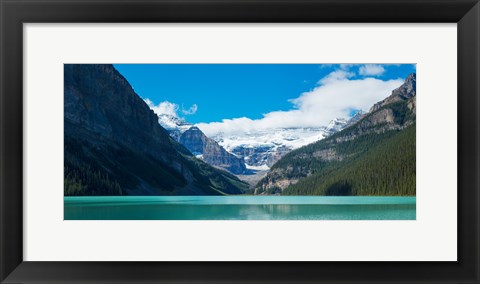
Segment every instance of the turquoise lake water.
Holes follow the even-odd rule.
[[[416,220],[416,197],[379,197],[353,196],[343,197],[309,196],[134,196],[90,197],[64,197],[64,220],[71,220]]]

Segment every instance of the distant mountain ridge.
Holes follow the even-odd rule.
[[[393,90],[390,96],[372,106],[369,112],[356,119],[357,121],[338,132],[320,141],[300,148],[290,152],[273,165],[267,176],[258,182],[255,189],[255,194],[332,195],[415,195],[416,159],[416,74],[410,74],[399,88]]]
[[[292,150],[307,144],[312,143],[330,135],[340,130],[349,125],[352,119],[334,119],[327,127],[311,128],[300,128],[274,129],[270,131],[258,131],[250,133],[234,135],[225,135],[221,133],[209,138],[197,127],[182,118],[166,114],[158,114],[159,123],[167,130],[171,137],[182,144],[199,158],[211,165],[225,169],[234,174],[242,175],[261,170],[267,170],[284,155]],[[187,134],[189,138],[181,136],[192,128],[197,135]]]
[[[206,195],[239,194],[244,193],[249,186],[229,173],[219,170],[197,159],[184,147],[171,138],[166,130],[158,122],[158,118],[142,99],[135,93],[129,83],[112,65],[80,64],[64,64],[64,157],[65,195]]]
[[[267,170],[284,155],[292,150],[317,141],[329,136],[352,124],[362,117],[366,113],[362,111],[358,111],[351,119],[344,119],[340,118],[334,119],[326,127],[306,128],[302,127],[296,128],[287,128],[267,130],[261,130],[248,133],[240,133],[233,135],[227,135],[222,133],[206,138],[213,140],[208,142],[209,145],[218,144],[223,150],[218,149],[211,153],[206,153],[193,148],[205,144],[200,135],[189,135],[190,139],[197,138],[194,142],[187,139],[181,139],[182,134],[194,126],[181,118],[166,114],[158,114],[159,122],[169,133],[172,137],[190,150],[200,156],[203,160],[212,165],[226,169],[235,174],[242,174],[250,170]],[[210,159],[205,157],[218,156],[220,152],[220,159]],[[244,162],[246,169],[238,164],[239,162]]]

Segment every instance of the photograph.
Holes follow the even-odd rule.
[[[416,64],[64,64],[64,220],[416,220]]]

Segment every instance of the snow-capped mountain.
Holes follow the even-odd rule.
[[[327,136],[331,135],[339,131],[343,130],[343,129],[352,125],[364,117],[367,112],[360,110],[359,110],[349,119],[339,118],[333,119],[328,125],[325,130],[325,131],[328,135]]]
[[[285,154],[292,150],[300,147],[320,140],[329,135],[325,127],[321,128],[292,128],[276,129],[268,131],[262,131],[243,133],[236,135],[225,135],[221,133],[211,138],[216,141],[224,148],[228,151],[240,157],[244,158],[248,169],[267,170]]]
[[[347,126],[348,120],[343,118],[336,118],[338,119],[333,119],[328,125],[325,130],[326,134],[327,132],[329,136],[330,135],[341,130]]]
[[[159,124],[166,129],[173,138],[177,141],[179,141],[180,137],[182,134],[193,126],[193,124],[187,122],[183,119],[172,115],[164,114],[157,114],[159,119]]]

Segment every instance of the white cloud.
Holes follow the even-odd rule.
[[[182,109],[182,113],[186,115],[191,115],[196,113],[198,109],[198,106],[195,104],[193,104],[190,108],[186,110],[184,109]]]
[[[354,76],[356,75],[352,72],[347,71],[347,69],[343,69],[341,70],[337,70],[330,73],[326,76],[318,81],[318,84],[325,85],[323,84],[327,84],[330,82],[334,82],[334,81],[346,79]]]
[[[177,112],[179,108],[177,104],[166,101],[162,102],[157,105],[154,104],[151,100],[147,98],[147,99],[144,100],[150,108],[151,109],[158,115],[162,114],[166,114],[177,117]]]
[[[356,64],[340,64],[339,67],[341,70],[348,70],[353,66]]]
[[[175,117],[179,117],[177,112],[181,111],[184,115],[190,115],[195,114],[198,109],[198,105],[194,104],[188,109],[181,108],[176,104],[168,101],[164,101],[156,105],[149,99],[147,98],[143,100],[146,102],[146,103],[157,115],[164,114],[170,115]]]
[[[360,109],[368,111],[372,105],[390,95],[392,90],[398,87],[403,83],[402,79],[391,80],[385,81],[374,78],[351,79],[354,74],[345,70],[336,70],[319,80],[320,85],[308,92],[303,93],[297,98],[289,101],[292,103],[292,110],[286,111],[275,111],[263,115],[263,118],[254,120],[245,117],[230,119],[225,119],[220,122],[204,123],[199,123],[197,126],[208,136],[213,136],[220,132],[233,134],[241,132],[252,132],[260,130],[265,130],[292,127],[317,127],[326,126],[333,118],[348,118],[351,109]]]
[[[359,69],[359,74],[365,76],[378,76],[382,75],[385,71],[384,67],[380,65],[376,64],[368,64],[361,66]]]

